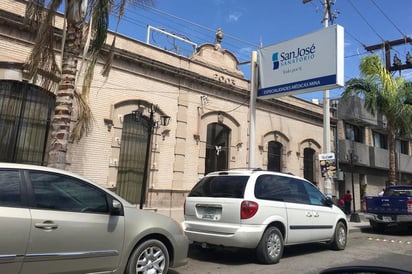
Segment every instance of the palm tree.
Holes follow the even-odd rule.
[[[412,132],[412,106],[407,103],[412,94],[412,84],[400,76],[395,78],[383,66],[380,57],[376,54],[362,58],[360,65],[361,78],[354,78],[346,82],[344,91],[341,98],[346,99],[354,95],[361,96],[364,100],[364,107],[374,116],[376,112],[382,114],[386,117],[387,123],[386,128],[388,136],[389,160],[389,173],[388,180],[390,184],[396,184],[397,180],[396,175],[396,137],[405,136],[409,139]]]
[[[150,4],[152,0],[65,0],[63,5],[63,0],[28,0],[26,11],[26,23],[32,27],[37,33],[34,46],[27,61],[26,68],[27,76],[35,82],[40,82],[42,87],[56,94],[56,104],[54,113],[51,123],[51,138],[48,165],[54,167],[65,169],[68,140],[78,141],[91,129],[92,115],[88,102],[88,97],[91,83],[93,78],[95,65],[100,55],[101,50],[106,46],[106,40],[109,24],[109,14],[114,13],[117,17],[116,31],[125,10],[126,4]],[[55,16],[60,8],[64,8],[64,22],[61,43],[61,65],[59,66],[56,56],[56,29],[53,24]],[[113,50],[106,59],[102,74],[107,77],[111,67],[112,56]],[[81,91],[77,91],[77,81],[81,72],[83,76],[83,81]],[[77,118],[73,119],[73,103],[78,102],[78,109]],[[111,44],[111,51],[115,46],[116,34]],[[71,132],[72,120],[76,121]],[[80,69],[77,65],[82,58]],[[86,64],[83,73],[82,64]],[[46,2],[50,4],[45,7]]]

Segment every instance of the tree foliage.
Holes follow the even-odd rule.
[[[344,91],[341,98],[344,100],[352,96],[360,96],[364,101],[364,105],[367,111],[374,115],[378,113],[382,114],[386,117],[387,123],[386,129],[388,134],[389,158],[389,182],[393,184],[396,183],[396,138],[403,137],[410,138],[412,133],[412,105],[409,104],[412,98],[412,83],[407,81],[402,77],[393,77],[382,64],[380,57],[376,54],[363,58],[360,64],[361,77],[351,79],[346,82]]]
[[[56,54],[59,50],[56,45],[60,42],[61,60],[66,54],[74,53],[81,63],[79,68],[74,68],[77,72],[74,93],[78,103],[78,115],[76,124],[71,135],[72,141],[78,141],[91,129],[92,117],[88,99],[95,68],[98,58],[102,58],[102,50],[107,47],[106,42],[109,24],[109,17],[112,13],[117,19],[115,33],[110,52],[104,60],[104,66],[102,70],[102,75],[107,77],[110,71],[116,38],[117,29],[122,18],[127,4],[133,4],[142,6],[151,4],[152,0],[48,0],[28,0],[26,11],[26,22],[36,33],[35,43],[26,63],[26,73],[28,78],[41,85],[45,89],[55,93],[61,84],[62,66],[58,61]],[[57,12],[63,8],[64,22],[61,41],[58,41],[57,36],[58,31],[54,25]],[[73,44],[67,45],[67,28],[71,26],[75,26],[77,33]],[[77,89],[80,74],[84,75],[80,90]],[[78,56],[78,50],[82,56]]]

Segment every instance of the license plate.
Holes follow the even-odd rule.
[[[389,216],[383,216],[382,220],[386,222],[391,222],[392,220],[393,219]]]
[[[216,209],[214,208],[205,208],[202,218],[205,219],[211,219],[211,220],[215,219],[216,211]]]

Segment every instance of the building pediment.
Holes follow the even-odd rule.
[[[238,69],[239,62],[238,61],[234,54],[233,55],[230,51],[221,49],[220,43],[214,44],[216,45],[207,43],[202,45],[196,49],[196,51],[190,58],[190,60],[199,62],[211,67],[217,70],[219,70],[225,73],[231,74],[237,77],[243,78],[244,76],[243,72]]]

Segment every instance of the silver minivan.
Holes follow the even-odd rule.
[[[166,216],[138,209],[115,194],[87,180],[69,172],[44,167],[27,165],[0,163],[0,273],[31,273],[35,274],[46,273],[126,273],[130,274],[141,273],[167,273],[169,267],[175,267],[187,263],[188,241],[180,224]]]
[[[298,244],[316,242],[328,242],[333,249],[341,250],[345,248],[347,239],[347,222],[345,214],[327,197],[320,192],[315,186],[305,179],[292,175],[268,171],[247,169],[243,170],[236,169],[232,170],[213,172],[202,178],[193,188],[185,200],[183,225],[187,236],[192,243],[202,245],[203,247],[216,246],[244,248],[255,249],[258,261],[269,264],[278,262],[283,253],[284,246]]]

